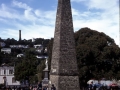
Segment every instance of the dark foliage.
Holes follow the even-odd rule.
[[[109,79],[115,78],[116,79],[120,79],[120,48],[115,44],[114,40],[107,35],[102,32],[97,32],[99,31],[92,30],[88,28],[83,28],[74,33],[76,34],[73,35],[75,36],[76,54],[77,59],[78,63],[79,72],[80,82],[84,82],[86,83],[89,79],[93,78],[98,79],[104,78]],[[53,41],[51,40],[48,47],[49,47],[49,53],[48,51],[49,57],[49,64],[51,61],[52,49]]]
[[[33,43],[32,40],[32,39],[27,40],[25,39],[24,39],[20,41],[15,40],[14,38],[10,39],[11,38],[5,39],[1,39],[0,37],[0,42],[4,42],[6,44],[5,47],[9,47],[11,45],[30,45],[28,46],[33,47],[34,44],[40,44],[46,47],[49,42],[49,39],[40,38],[36,38]]]
[[[49,56],[48,61],[48,67],[50,71],[51,66],[50,68],[51,64],[52,52],[53,42],[53,38],[50,39],[52,40],[50,40],[48,45],[47,48],[48,51],[47,52]]]
[[[75,33],[76,50],[77,54],[78,65],[80,72],[80,78],[83,79],[89,79],[94,78],[99,79],[103,78],[110,79],[114,78],[118,79],[117,74],[119,74],[119,68],[120,70],[119,63],[116,62],[119,61],[120,55],[120,49],[115,43],[113,39],[101,32],[101,33],[94,30],[92,30],[88,28],[83,28],[81,29]]]

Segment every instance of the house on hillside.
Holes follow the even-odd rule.
[[[36,52],[41,53],[42,53],[42,52],[44,48],[41,44],[36,44],[38,45],[34,45],[34,47],[36,50]]]
[[[28,48],[28,45],[16,45],[17,48]]]
[[[5,53],[10,54],[11,52],[11,48],[2,48],[1,51],[2,52],[5,54]]]
[[[10,48],[29,48],[29,46],[27,45],[10,45]]]
[[[19,86],[20,84],[20,82],[15,80],[14,73],[14,66],[9,66],[5,64],[2,64],[0,67],[0,84],[4,84],[6,86]]]
[[[44,47],[40,44],[36,44],[38,45],[34,45],[34,48],[40,48]]]

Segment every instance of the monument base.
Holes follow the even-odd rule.
[[[50,83],[51,85],[49,85],[49,89],[50,88],[53,83],[56,88],[56,90],[80,90],[79,83],[79,77],[77,76],[64,76],[54,75],[50,75],[50,80],[53,80],[49,82],[52,82]],[[56,83],[56,81],[57,81],[57,82]]]
[[[48,78],[44,78],[42,81],[42,85],[43,87],[47,86],[48,87],[49,82]]]

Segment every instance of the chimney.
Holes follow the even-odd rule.
[[[21,41],[21,30],[19,30],[19,41]]]

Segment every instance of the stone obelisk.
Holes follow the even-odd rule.
[[[74,36],[73,27],[72,14],[71,9],[71,5],[70,0],[58,0],[58,5],[56,18],[56,22],[54,38],[52,54],[51,66],[50,77],[50,81],[52,85],[53,83],[56,88],[56,90],[80,90],[79,81],[78,72],[76,56],[75,47]]]

